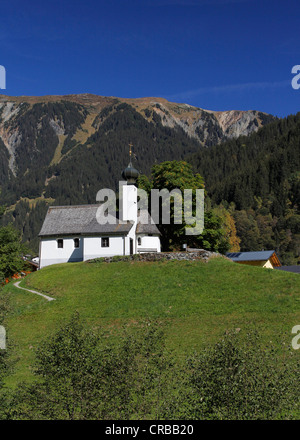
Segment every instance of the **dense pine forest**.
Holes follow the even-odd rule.
[[[300,250],[300,113],[271,123],[247,137],[240,137],[198,152],[189,159],[199,173],[203,175],[208,193],[214,206],[220,204],[229,209],[235,220],[238,235],[241,239],[240,247],[243,251],[267,249],[275,249],[285,264],[300,264],[299,254]]]

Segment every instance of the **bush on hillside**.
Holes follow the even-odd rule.
[[[229,333],[217,344],[191,356],[184,363],[174,358],[165,345],[164,333],[160,325],[152,322],[145,322],[131,330],[125,329],[121,337],[107,333],[87,330],[81,322],[77,314],[53,336],[42,343],[36,354],[35,372],[38,380],[32,384],[20,384],[12,399],[8,419],[82,419],[126,420],[131,419],[179,419],[183,420],[212,419],[259,419],[292,418],[299,407],[299,389],[297,365],[289,358],[282,359],[273,347],[263,348],[256,333],[250,333],[245,336],[235,333]]]
[[[239,420],[260,419],[291,418],[293,413],[299,406],[300,387],[297,378],[297,365],[294,363],[290,352],[283,357],[272,343],[267,348],[262,345],[259,335],[254,331],[248,333],[245,337],[241,337],[235,330],[225,335],[223,339],[214,346],[207,348],[191,357],[189,361],[191,373],[187,380],[191,390],[188,416],[194,419],[208,419]]]

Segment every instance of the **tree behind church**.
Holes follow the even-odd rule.
[[[222,217],[209,208],[209,203],[206,203],[204,218],[204,230],[202,234],[197,236],[189,235],[185,234],[186,224],[184,221],[182,208],[182,224],[174,224],[174,203],[171,198],[170,210],[171,218],[170,224],[163,224],[161,217],[158,227],[161,233],[162,250],[166,251],[181,250],[184,243],[191,247],[202,248],[213,251],[225,253],[230,248],[228,229],[224,228],[224,222]],[[151,188],[160,190],[166,189],[170,192],[175,189],[179,189],[184,196],[184,189],[189,189],[193,190],[193,202],[192,213],[195,217],[195,199],[196,189],[205,189],[203,177],[199,173],[194,173],[191,165],[184,161],[173,161],[167,161],[153,166],[150,180],[145,175],[139,176],[138,183],[139,188],[144,189],[149,195]],[[151,199],[149,196],[149,205],[151,211]]]

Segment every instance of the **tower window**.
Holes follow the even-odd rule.
[[[109,247],[109,237],[104,237],[102,238],[101,239],[101,247]]]
[[[57,242],[57,248],[63,248],[63,239],[58,239]]]
[[[79,238],[75,238],[74,241],[74,248],[79,248],[80,246],[80,242]]]

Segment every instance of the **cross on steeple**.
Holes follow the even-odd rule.
[[[132,157],[133,153],[132,150],[133,144],[131,142],[127,145],[129,145],[129,160],[130,158],[129,163],[131,167],[132,165]]]
[[[129,150],[130,160],[131,162],[132,150],[133,144],[131,143],[129,143]]]

